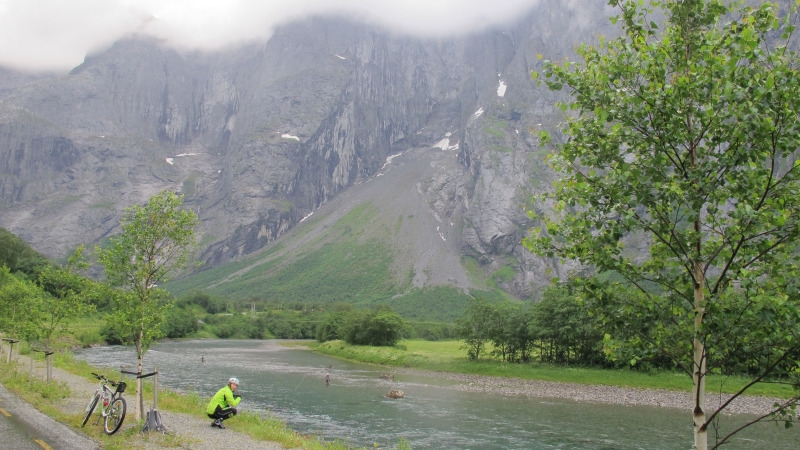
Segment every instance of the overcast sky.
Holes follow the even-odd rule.
[[[253,40],[267,41],[276,25],[314,13],[337,13],[380,24],[401,32],[418,35],[435,36],[463,33],[514,19],[537,4],[539,0],[0,0],[0,65],[29,70],[67,70],[81,63],[86,54],[104,49],[116,40],[130,33],[141,33],[162,38],[175,47],[187,49],[213,49]]]

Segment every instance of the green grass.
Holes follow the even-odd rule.
[[[90,204],[90,208],[95,209],[103,209],[114,210],[115,208],[115,203],[112,201],[103,201],[101,202],[95,203],[91,205]]]
[[[513,267],[509,266],[504,266],[491,274],[488,281],[488,284],[493,287],[497,287],[497,284],[507,281],[513,278],[517,273]]]
[[[240,270],[249,267],[261,259],[268,258],[283,249],[283,243],[277,243],[269,248],[264,252],[253,256],[236,261],[229,262],[213,268],[199,272],[188,277],[168,282],[162,286],[176,297],[182,296],[199,289],[205,289]]]
[[[488,123],[484,125],[483,130],[485,133],[497,138],[501,139],[505,137],[505,130],[508,126],[508,122],[503,120],[497,120]]]
[[[96,313],[91,315],[75,318],[70,323],[69,333],[74,339],[69,346],[63,348],[73,347],[77,345],[83,346],[105,342],[100,332],[105,323],[103,318],[104,314]]]
[[[182,184],[182,193],[187,197],[185,198],[190,198],[194,196],[196,188],[196,181],[199,176],[202,175],[200,172],[192,172]]]
[[[394,347],[353,346],[341,341],[333,341],[322,343],[313,342],[308,346],[320,353],[339,358],[375,364],[456,373],[519,378],[533,380],[626,387],[630,388],[661,389],[680,391],[691,391],[692,385],[691,379],[683,373],[662,371],[648,373],[629,370],[587,368],[534,363],[522,364],[507,363],[492,359],[469,361],[461,341],[445,341],[404,340]],[[734,393],[750,381],[744,377],[711,375],[707,379],[707,392]],[[790,398],[795,394],[790,386],[766,383],[756,385],[747,390],[747,394],[783,398]]]
[[[391,252],[385,245],[374,239],[361,244],[353,242],[339,242],[326,245],[318,251],[306,255],[267,278],[256,277],[245,279],[233,286],[226,284],[210,291],[212,293],[226,294],[233,299],[255,296],[268,300],[320,302],[349,301],[355,303],[371,303],[377,299],[389,297],[395,293],[391,281],[390,264],[392,260]]]
[[[382,301],[380,303],[389,305],[392,309],[407,319],[430,321],[452,322],[462,316],[470,301],[474,297],[482,297],[494,299],[501,297],[498,292],[473,290],[468,294],[460,289],[449,286],[437,286],[420,289],[413,289],[408,293],[398,297]]]
[[[469,256],[462,256],[460,261],[462,266],[466,271],[472,282],[477,286],[485,286],[485,281],[480,263],[476,258]],[[473,226],[468,221],[468,227]]]

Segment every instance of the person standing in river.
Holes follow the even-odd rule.
[[[223,421],[236,415],[237,411],[236,406],[241,402],[241,396],[235,393],[239,383],[238,378],[232,377],[228,380],[228,384],[222,388],[213,396],[211,401],[207,407],[207,415],[215,421],[210,426],[225,429]]]

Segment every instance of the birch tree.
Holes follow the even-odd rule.
[[[194,228],[198,222],[195,212],[180,209],[184,197],[165,191],[150,198],[145,206],[136,205],[127,209],[121,221],[122,234],[110,239],[110,244],[106,249],[96,248],[100,264],[104,267],[106,277],[109,283],[123,289],[116,292],[114,301],[115,309],[107,320],[125,341],[134,344],[137,357],[137,372],[142,373],[144,356],[153,340],[161,337],[164,317],[168,305],[166,292],[157,288],[157,284],[165,282],[188,263],[195,241]],[[141,378],[136,383],[138,397],[137,420],[143,404]]]
[[[639,1],[610,0],[621,13],[611,21],[622,23],[621,37],[578,48],[581,62],[545,63],[542,80],[553,90],[567,89],[573,100],[561,105],[567,113],[564,142],[551,154],[551,166],[562,176],[551,193],[538,198],[539,212],[530,213],[541,224],[524,243],[538,254],[576,260],[612,277],[587,279],[581,284],[587,303],[610,324],[628,328],[626,335],[612,335],[606,347],[614,355],[630,354],[632,363],[645,354],[668,357],[692,379],[694,449],[707,450],[710,429],[714,431],[711,449],[724,444],[738,429],[722,435],[716,426],[724,408],[753,385],[779,375],[797,388],[797,366],[800,353],[800,298],[791,281],[797,278],[800,187],[797,153],[800,146],[800,80],[795,53],[789,49],[792,10],[781,13],[769,2],[754,8],[708,0]],[[709,409],[705,403],[706,376],[732,363],[753,378],[718,408]],[[780,420],[791,426],[798,397],[793,397],[757,420]],[[625,245],[644,242],[642,251]],[[644,317],[649,320],[647,327],[635,327]],[[650,18],[661,17],[664,31]],[[544,144],[556,141],[543,133]]]

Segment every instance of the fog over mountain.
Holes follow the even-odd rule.
[[[164,189],[180,190],[201,219],[200,257],[208,268],[257,251],[281,238],[302,220],[326,205],[353,206],[344,200],[352,188],[363,192],[388,171],[398,170],[414,189],[393,188],[360,195],[374,204],[398,205],[385,214],[421,219],[406,239],[420,242],[390,242],[413,269],[415,286],[450,284],[468,289],[472,282],[441,265],[468,257],[478,261],[485,275],[506,267],[513,270],[498,281],[501,288],[522,299],[536,294],[538,287],[567,270],[557,263],[532,256],[519,243],[531,224],[525,211],[530,196],[552,184],[536,134],[541,129],[555,131],[562,116],[552,105],[562,97],[532,82],[530,72],[541,69],[543,59],[556,60],[574,56],[574,46],[613,33],[605,0],[577,1],[552,0],[495,2],[444,2],[449,8],[425,10],[433,19],[419,22],[398,8],[368,9],[355,0],[347,2],[308,2],[308,10],[291,11],[290,3],[273,2],[283,7],[280,24],[241,20],[241,36],[225,41],[212,26],[203,42],[190,37],[203,27],[203,17],[167,29],[130,19],[146,15],[148,2],[118,2],[135,12],[119,16],[118,32],[103,35],[114,43],[63,74],[28,72],[6,67],[0,73],[0,224],[51,257],[63,257],[79,243],[99,243],[116,233],[123,209]],[[406,246],[442,254],[427,256],[424,265]],[[189,2],[160,2],[180,13]],[[32,58],[17,67],[46,67]],[[242,18],[242,9],[229,13],[232,25]],[[17,57],[5,49],[2,57],[5,64]],[[14,1],[1,4],[5,9],[24,8]],[[388,26],[394,14],[402,25]],[[396,266],[397,273],[408,273],[409,267]]]
[[[373,25],[402,34],[424,37],[439,37],[468,34],[495,25],[513,22],[537,4],[539,0],[499,0],[492,2],[477,0],[439,0],[433,1],[413,0],[377,2],[366,0],[228,0],[74,0],[67,2],[56,0],[5,0],[0,3],[0,43],[0,65],[26,70],[61,69],[68,70],[81,62],[85,55],[107,50],[112,43],[126,36],[154,37],[170,47],[185,50],[216,50],[251,42],[264,43],[279,25],[316,15],[338,16]],[[563,0],[566,6],[576,8],[577,0]]]

